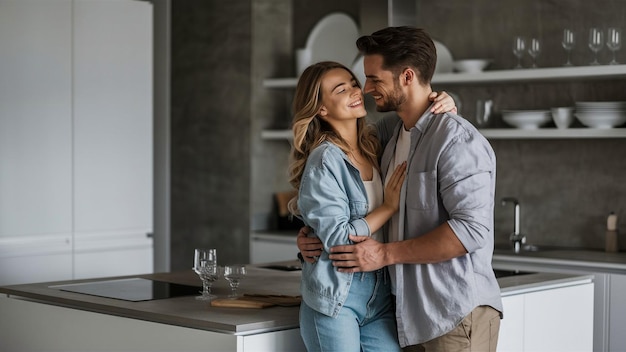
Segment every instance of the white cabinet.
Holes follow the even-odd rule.
[[[297,255],[299,252],[296,241],[297,231],[290,234],[270,233],[262,233],[260,232],[252,233],[250,237],[250,260],[251,264],[264,263],[291,260],[297,259]]]
[[[504,318],[501,322],[501,328],[497,351],[593,351],[593,343],[594,286],[593,282],[569,287],[549,288],[538,291],[512,295],[503,297],[504,313]]]
[[[526,351],[561,351],[565,352],[576,351],[593,351],[593,321],[594,289],[593,284],[577,286],[530,293],[524,296],[524,346]]]
[[[51,2],[45,1],[0,1],[0,96],[0,237],[52,234],[72,234],[72,141],[71,98],[72,94],[71,53],[71,0]]]
[[[149,2],[125,0],[121,1],[91,0],[16,1],[0,0],[0,104],[0,284],[6,284],[125,274],[112,264],[91,269],[82,258],[81,248],[89,247],[90,254],[102,260],[116,260],[117,264],[126,263],[129,272],[152,272],[152,238],[145,235],[152,232],[152,195],[153,191],[152,148],[152,6]],[[34,268],[22,263],[41,263]],[[141,242],[141,251],[135,244]]]
[[[145,1],[127,1],[115,2],[101,0],[76,2],[74,8],[74,198],[75,217],[74,232],[81,232],[128,229],[150,232],[152,227],[152,73],[152,12]]]
[[[608,333],[609,337],[609,342],[608,351],[624,351],[626,348],[626,335],[625,331],[626,323],[626,275],[610,274],[609,277],[610,286],[609,307],[608,311],[609,319],[609,329]]]
[[[147,236],[145,232],[117,231],[108,231],[87,234],[83,233],[75,236],[74,253],[74,279],[80,279],[111,276],[117,276],[153,273],[153,239]]]
[[[523,351],[524,333],[524,295],[519,295],[503,296],[502,299],[504,313],[500,328],[497,350],[501,352],[519,352]]]
[[[593,350],[607,352],[626,351],[626,335],[622,332],[626,322],[626,275],[622,274],[602,272],[603,271],[624,272],[623,265],[580,260],[576,260],[568,256],[564,257],[569,259],[558,259],[547,257],[528,257],[521,255],[494,255],[493,265],[495,269],[547,272],[569,274],[581,274],[594,275],[594,309],[593,318],[594,334],[593,339],[594,343]],[[575,256],[588,256],[597,252],[582,251]]]

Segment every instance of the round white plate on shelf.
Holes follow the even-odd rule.
[[[433,40],[436,49],[437,55],[437,62],[436,66],[435,73],[449,73],[453,72],[454,66],[454,61],[451,53],[447,47],[441,43],[435,40]]]
[[[363,55],[359,54],[354,62],[350,67],[353,72],[359,81],[361,85],[362,89],[364,87],[366,76],[365,78],[363,63],[364,60]]]
[[[321,61],[336,61],[341,63],[348,67],[352,66],[358,54],[356,46],[356,41],[359,36],[358,26],[352,18],[345,14],[341,13],[331,13],[320,20],[313,28],[307,39],[306,49],[310,51],[310,63],[312,64]]]

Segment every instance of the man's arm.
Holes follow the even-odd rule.
[[[424,264],[441,262],[464,255],[468,252],[446,222],[423,236],[407,240],[388,243],[380,243],[368,237],[356,236],[349,237],[358,244],[338,246],[331,248],[330,258],[340,272],[355,272],[376,270],[388,265],[399,264]]]

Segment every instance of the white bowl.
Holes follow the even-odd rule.
[[[606,129],[615,127],[624,124],[626,121],[626,111],[618,112],[620,111],[612,112],[583,112],[577,111],[575,114],[576,118],[584,125],[588,127],[602,129]]]
[[[483,71],[492,61],[488,59],[468,59],[466,60],[458,60],[454,61],[454,67],[455,71],[465,73],[478,73]]]
[[[504,110],[502,113],[502,117],[505,122],[512,126],[522,129],[536,129],[550,121],[552,119],[551,116],[550,111],[542,110],[528,110],[524,111],[518,110]]]

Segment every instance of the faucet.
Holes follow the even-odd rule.
[[[504,197],[501,201],[502,206],[505,206],[509,203],[513,203],[514,207],[514,231],[511,233],[509,238],[513,245],[514,252],[519,253],[521,249],[523,244],[526,243],[526,236],[520,233],[520,206],[519,202],[516,198],[510,197]]]

